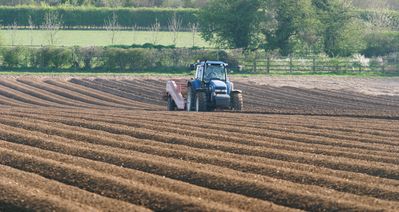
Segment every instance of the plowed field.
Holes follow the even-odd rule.
[[[344,90],[309,89],[300,86],[277,87],[239,79],[235,86],[244,91],[245,112],[237,113],[223,111],[207,113],[166,112],[162,95],[166,79],[122,78],[59,78],[10,77],[0,79],[0,211],[29,210],[52,211],[245,211],[297,211],[301,210],[322,211],[399,211],[399,97],[394,95],[372,95]]]

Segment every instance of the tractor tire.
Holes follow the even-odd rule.
[[[205,92],[197,92],[196,95],[196,111],[199,112],[203,112],[207,111],[208,107],[207,102],[207,97]]]
[[[234,111],[242,111],[243,109],[243,98],[241,93],[232,93],[231,96],[231,109]]]
[[[187,112],[190,112],[194,110],[195,102],[194,103],[195,99],[195,94],[193,90],[192,91],[192,87],[189,86],[187,89],[187,93],[186,108]]]
[[[174,101],[170,95],[168,95],[167,104],[167,110],[170,111],[175,111],[177,108],[177,106]]]

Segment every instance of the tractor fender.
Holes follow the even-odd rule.
[[[242,93],[242,90],[232,90],[231,93]]]
[[[193,80],[188,82],[188,86],[192,88],[193,90],[197,91],[198,89],[202,89],[202,84],[200,80]]]

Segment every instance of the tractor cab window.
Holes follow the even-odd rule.
[[[219,80],[226,81],[226,70],[224,66],[222,65],[208,65],[206,70],[204,74],[204,81],[208,82],[211,80]]]

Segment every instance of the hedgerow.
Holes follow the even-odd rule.
[[[7,26],[15,24],[19,26],[29,26],[29,18],[36,27],[42,26],[44,22],[44,17],[47,12],[57,12],[62,18],[63,26],[67,28],[72,27],[90,26],[93,27],[103,27],[105,20],[111,18],[114,13],[117,17],[118,23],[121,27],[131,27],[135,26],[144,27],[150,27],[157,21],[160,23],[161,27],[167,27],[170,19],[176,14],[176,17],[182,20],[182,27],[188,27],[190,23],[196,23],[197,19],[196,15],[197,11],[196,9],[186,9],[180,8],[176,9],[168,8],[116,8],[76,7],[46,7],[24,6],[9,7],[7,6],[0,6],[0,16],[1,24]]]

